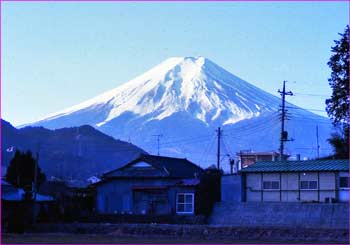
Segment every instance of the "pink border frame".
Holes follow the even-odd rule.
[[[191,2],[250,2],[254,2],[258,3],[263,2],[349,2],[349,15],[348,24],[350,24],[350,0],[0,0],[0,119],[2,119],[2,108],[1,106],[2,102],[1,97],[2,99],[2,88],[1,84],[2,78],[2,22],[2,2],[29,2],[27,3],[34,2],[102,2],[100,3],[109,2],[121,2],[125,3],[130,2],[184,2],[182,3]],[[0,220],[0,245],[2,244],[1,219]],[[0,120],[0,138],[2,135],[2,124]],[[2,145],[0,145],[0,161],[2,158]],[[2,214],[1,204],[0,200],[0,218]],[[2,170],[0,167],[0,178],[2,175]],[[350,219],[350,209],[348,213],[349,221]],[[258,244],[246,244],[249,245],[260,245]],[[1,185],[0,187],[0,196],[1,194]],[[184,244],[187,245],[194,245],[192,244]],[[349,227],[349,234],[350,232],[350,225]],[[350,236],[349,238],[349,245],[350,243]],[[162,245],[160,244],[153,244],[156,245]],[[98,244],[101,245],[106,245],[104,244]],[[130,244],[133,245],[138,245],[136,244]],[[56,245],[61,245],[60,243]],[[1,144],[1,137],[0,142]]]

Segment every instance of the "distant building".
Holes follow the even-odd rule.
[[[186,159],[147,155],[142,155],[124,166],[104,174],[100,182],[95,183],[97,199],[96,210],[98,214],[123,214],[146,215],[193,215],[197,213],[197,192],[200,181],[199,176],[203,173],[203,169]]]
[[[4,180],[1,180],[1,198],[2,202],[20,202],[24,201],[25,197],[25,192],[23,189],[17,188],[12,185]],[[50,196],[46,195],[42,195],[37,193],[36,195],[35,193],[35,201],[38,202],[50,202],[54,201],[54,198]]]
[[[336,201],[345,202],[349,201],[350,180],[349,169],[349,160],[310,160],[306,161],[261,161],[242,169],[240,172],[242,176],[243,184],[243,201],[254,201],[263,202],[267,201],[288,202],[332,202]]]
[[[240,170],[241,169],[249,166],[259,161],[279,161],[280,155],[279,153],[274,151],[268,152],[263,152],[245,151],[241,151],[236,153],[238,160],[236,170]],[[285,160],[288,156],[289,155],[284,155]]]
[[[31,193],[27,195],[23,189],[17,188],[5,181],[1,179],[1,210],[2,230],[9,231],[7,230],[14,231],[13,229],[22,229],[25,222],[28,222],[34,218],[37,219],[46,219],[51,217],[52,212],[55,202],[54,198],[50,196],[38,194],[38,193],[32,197]],[[30,207],[28,210],[28,204],[29,203]],[[33,198],[34,200],[30,199]]]

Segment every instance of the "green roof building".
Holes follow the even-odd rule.
[[[349,202],[350,181],[349,168],[349,160],[306,160],[304,161],[261,161],[240,170],[243,181],[243,200],[247,201],[274,202]]]

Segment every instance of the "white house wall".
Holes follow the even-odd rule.
[[[338,181],[338,177],[336,173],[332,173],[322,172],[324,173],[320,173],[320,190],[323,190],[321,191],[320,192],[320,201],[324,202],[325,200],[325,198],[337,198],[335,189],[337,188],[336,184]]]
[[[287,202],[297,202],[298,200],[298,189],[299,187],[298,182],[298,178],[299,178],[297,173],[289,173],[287,174],[282,174],[281,177],[281,189],[284,190],[288,190],[286,191],[282,191],[281,195],[282,201]]]
[[[278,202],[280,201],[285,202],[316,201],[325,202],[325,198],[337,198],[336,184],[337,182],[337,174],[333,172],[307,172],[305,173],[302,172],[298,173],[246,173],[246,201],[251,201]],[[316,190],[303,190],[299,188],[299,181],[317,181],[318,185]],[[281,190],[263,190],[262,181],[280,181],[280,186]]]
[[[263,201],[280,201],[280,191],[278,190],[264,190],[262,195]],[[268,173],[262,175],[262,183],[265,181],[280,181],[280,174],[278,173]]]
[[[247,201],[261,201],[261,193],[258,191],[255,190],[261,190],[262,186],[261,185],[261,174],[257,174],[251,173],[253,174],[248,174],[246,175],[247,191],[246,195]]]
[[[300,201],[317,201],[318,199],[318,191],[317,189],[315,190],[300,190]],[[317,173],[311,173],[307,172],[309,173],[301,173],[300,176],[300,181],[318,181],[318,178]],[[318,184],[319,186],[319,183]]]

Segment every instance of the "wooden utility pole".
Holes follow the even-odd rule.
[[[284,127],[286,126],[284,125],[286,112],[285,107],[285,96],[288,95],[292,96],[294,94],[290,91],[286,92],[285,89],[285,85],[286,81],[283,81],[283,89],[282,91],[278,90],[278,91],[281,95],[282,99],[282,104],[281,121],[282,125],[281,126],[280,147],[280,159],[281,161],[285,159],[283,158],[284,148],[284,142],[287,141],[288,141],[288,135],[287,131],[285,131]]]
[[[34,200],[36,200],[37,190],[37,186],[38,170],[38,164],[39,158],[39,154],[37,151],[36,155],[35,164],[34,175],[34,179],[33,194]]]
[[[317,124],[316,126],[316,133],[317,147],[317,158],[319,158],[319,149],[320,151],[319,141],[318,126]]]
[[[217,147],[217,168],[219,171],[220,167],[220,146],[222,131],[220,127],[218,127],[217,131],[216,129],[217,135],[217,140],[218,138]]]

